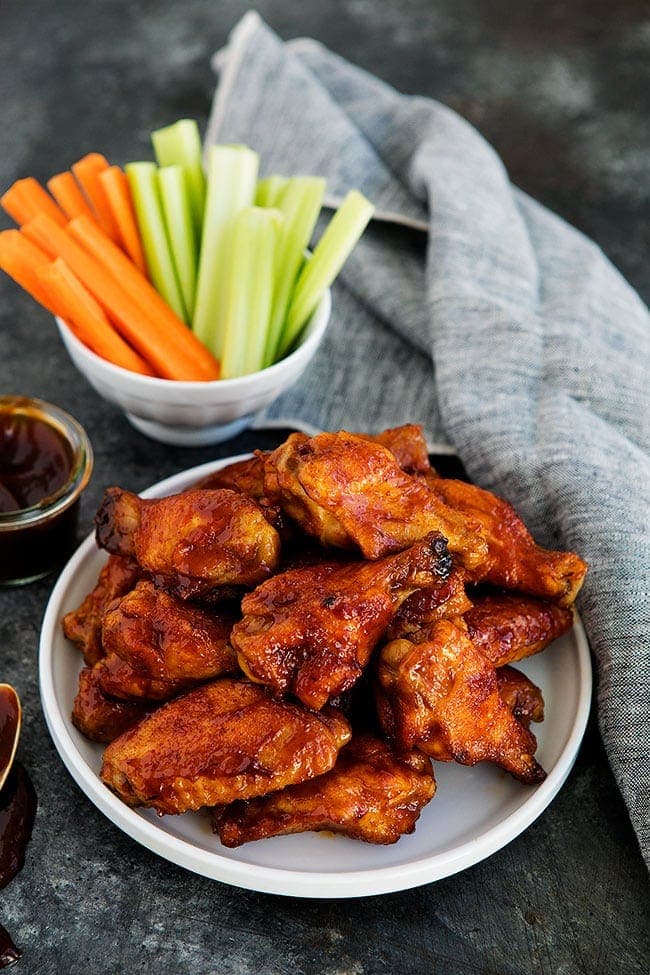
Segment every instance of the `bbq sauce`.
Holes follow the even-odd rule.
[[[31,837],[37,806],[37,798],[32,782],[22,764],[16,761],[3,788],[0,792],[0,890],[8,885],[24,865],[27,846]]]
[[[74,419],[55,406],[26,397],[0,397],[0,585],[28,582],[43,576],[68,555],[75,537],[79,496],[89,477],[92,466],[92,454],[85,432]]]
[[[18,400],[16,409],[0,411],[0,512],[7,513],[32,507],[60,490],[68,481],[72,467],[72,448],[61,432],[52,425],[23,407],[22,401]]]

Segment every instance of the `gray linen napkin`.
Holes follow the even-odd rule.
[[[325,340],[307,374],[268,411],[269,417],[296,418],[321,428],[377,429],[407,421],[422,422],[430,438],[453,442],[473,479],[512,501],[540,542],[574,549],[591,563],[579,604],[598,666],[599,717],[607,751],[646,859],[650,849],[648,810],[650,711],[649,573],[650,321],[646,307],[594,243],[512,186],[496,153],[470,125],[452,111],[426,98],[406,97],[310,40],[283,43],[255,14],[249,12],[232,33],[228,47],[214,57],[221,75],[205,142],[246,142],[261,153],[264,173],[318,173],[328,178],[328,192],[340,197],[353,186],[362,190],[380,209],[417,224],[428,220],[429,233],[374,222],[350,259],[335,290],[333,318]]]

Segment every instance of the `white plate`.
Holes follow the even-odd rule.
[[[463,767],[452,763],[434,763],[438,789],[435,799],[424,809],[414,833],[385,848],[326,834],[309,833],[254,842],[235,850],[225,849],[211,832],[208,817],[200,812],[159,818],[153,811],[129,809],[99,781],[102,747],[86,740],[71,723],[70,717],[82,656],[64,637],[59,623],[64,614],[78,605],[95,582],[106,555],[97,549],[92,535],[84,541],[63,570],[49,601],[42,626],[39,663],[42,705],[51,737],[68,771],[93,803],[118,827],[148,849],[196,873],[243,888],[285,895],[320,898],[365,896],[401,890],[438,880],[471,866],[503,847],[533,822],[552,800],[570,771],[584,733],[590,705],[592,678],[588,644],[580,621],[546,652],[517,665],[544,690],[546,721],[534,727],[539,743],[537,756],[549,775],[538,787],[524,786],[494,766]],[[201,477],[244,455],[206,464],[168,478],[143,493],[147,497],[160,497],[183,490]]]

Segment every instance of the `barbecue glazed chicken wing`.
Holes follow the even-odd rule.
[[[265,452],[260,451],[253,456],[240,461],[233,462],[206,476],[194,485],[195,490],[201,490],[228,489],[242,493],[258,501],[264,498],[264,460]]]
[[[113,600],[131,590],[142,576],[142,570],[135,562],[117,555],[111,555],[101,571],[96,585],[76,610],[70,612],[63,618],[62,625],[65,636],[77,645],[82,652],[86,663],[92,666],[103,656],[101,637],[102,620],[107,607]]]
[[[95,742],[108,743],[136,724],[151,711],[152,705],[142,701],[117,701],[106,696],[100,685],[100,664],[93,667],[84,667],[79,674],[78,692],[73,705],[72,722],[85,737]]]
[[[278,505],[271,502],[264,494],[264,452],[258,451],[253,457],[232,463],[206,476],[195,485],[193,489],[229,489],[243,494],[257,502],[264,515],[270,523],[279,532],[283,542],[292,540],[294,533],[293,527]]]
[[[377,443],[385,447],[392,453],[401,469],[410,474],[428,474],[431,470],[427,446],[422,427],[416,424],[405,424],[395,428],[389,428],[375,435],[358,433],[354,435],[373,443]]]
[[[424,479],[404,473],[388,448],[355,435],[342,432],[335,434],[325,433],[310,439],[302,434],[293,434],[265,460],[265,493],[273,501],[277,501],[291,518],[298,522],[305,532],[316,537],[325,545],[346,548],[358,546],[366,559],[376,559],[408,547],[433,532],[441,533],[447,540],[449,549],[463,566],[477,568],[487,555],[487,547],[477,520],[452,510],[430,491]]]
[[[440,619],[457,618],[471,609],[472,603],[466,594],[465,585],[465,572],[457,567],[453,567],[448,577],[437,579],[431,586],[416,591],[400,606],[387,632],[387,639],[409,638],[416,642],[421,634],[427,632],[427,628]]]
[[[462,481],[428,475],[425,480],[431,491],[440,502],[480,524],[488,549],[488,557],[476,566],[469,566],[468,582],[488,582],[494,585],[553,600],[563,606],[572,605],[582,585],[588,566],[576,553],[547,550],[536,544],[526,527],[510,504],[487,491]]]
[[[402,748],[416,748],[437,760],[472,765],[482,761],[494,762],[525,783],[540,783],[546,774],[534,758],[536,741],[533,735],[517,721],[500,695],[496,670],[470,640],[460,621],[441,620],[432,627],[428,641],[418,644],[405,640],[392,641],[383,648],[379,657],[377,701],[380,719],[385,732]]]
[[[540,689],[527,677],[515,668],[507,666],[496,669],[499,696],[519,723],[528,728],[531,722],[541,722],[544,718],[544,700]]]
[[[387,429],[376,435],[358,433],[354,436],[373,443],[378,443],[385,447],[392,453],[400,467],[408,473],[425,475],[431,472],[426,441],[421,426],[414,424],[406,424],[395,428]],[[205,489],[226,488],[239,491],[257,500],[265,498],[264,483],[264,473],[265,461],[270,455],[271,451],[256,451],[254,456],[240,461],[236,461],[206,476],[194,485],[195,489]]]
[[[190,491],[158,500],[146,500],[118,488],[108,488],[96,517],[97,543],[112,553],[136,559],[140,566],[152,575],[156,583],[185,599],[207,599],[218,597],[227,587],[254,586],[272,573],[278,565],[280,544],[277,532],[269,523],[256,503],[242,494],[225,489]]]
[[[350,688],[358,678],[400,604],[416,589],[432,584],[439,575],[444,577],[450,570],[450,559],[444,540],[436,534],[404,551],[374,562],[326,563],[288,571],[275,576],[246,596],[242,602],[242,620],[234,626],[231,637],[243,670],[253,680],[269,685],[276,694],[292,693],[308,707],[319,709],[332,697]]]
[[[181,601],[154,586],[151,582],[143,581],[133,591],[111,604],[104,617],[102,631],[103,646],[106,655],[99,665],[101,687],[106,694],[119,698],[144,698],[152,700],[165,700],[195,684],[226,674],[238,673],[236,657],[228,639],[235,619],[209,612]]]
[[[262,686],[226,678],[202,686],[164,705],[105,748],[101,779],[128,804],[151,806],[161,813],[173,814],[262,795],[325,773],[334,766],[339,749],[350,740],[350,728],[345,719],[334,711],[322,714],[309,713],[297,705],[275,700]]]
[[[241,492],[257,501],[269,521],[280,533],[283,541],[292,541],[294,537],[291,524],[286,519],[277,503],[273,503],[265,494],[264,475],[266,458],[270,456],[271,451],[256,451],[254,456],[228,465],[206,476],[195,485],[195,489],[208,489],[225,488]],[[421,427],[412,423],[395,428],[386,430],[376,435],[355,434],[360,438],[369,442],[381,444],[390,451],[401,468],[411,474],[423,475],[431,472],[426,443]]]
[[[472,642],[496,668],[536,654],[570,629],[573,624],[573,611],[548,601],[513,593],[491,593],[474,597],[472,606],[463,616]]]
[[[358,736],[342,750],[333,769],[317,778],[249,802],[237,802],[226,808],[215,812],[214,827],[225,847],[235,847],[252,840],[307,831],[329,830],[371,843],[394,844],[401,835],[413,832],[421,810],[435,794],[435,783],[430,760],[417,752],[395,753],[385,741],[369,736]]]

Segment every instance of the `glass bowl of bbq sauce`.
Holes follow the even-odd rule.
[[[13,586],[32,582],[48,574],[69,555],[76,538],[79,498],[91,475],[93,463],[92,449],[84,429],[74,418],[56,406],[39,400],[16,396],[0,396],[0,586]]]

